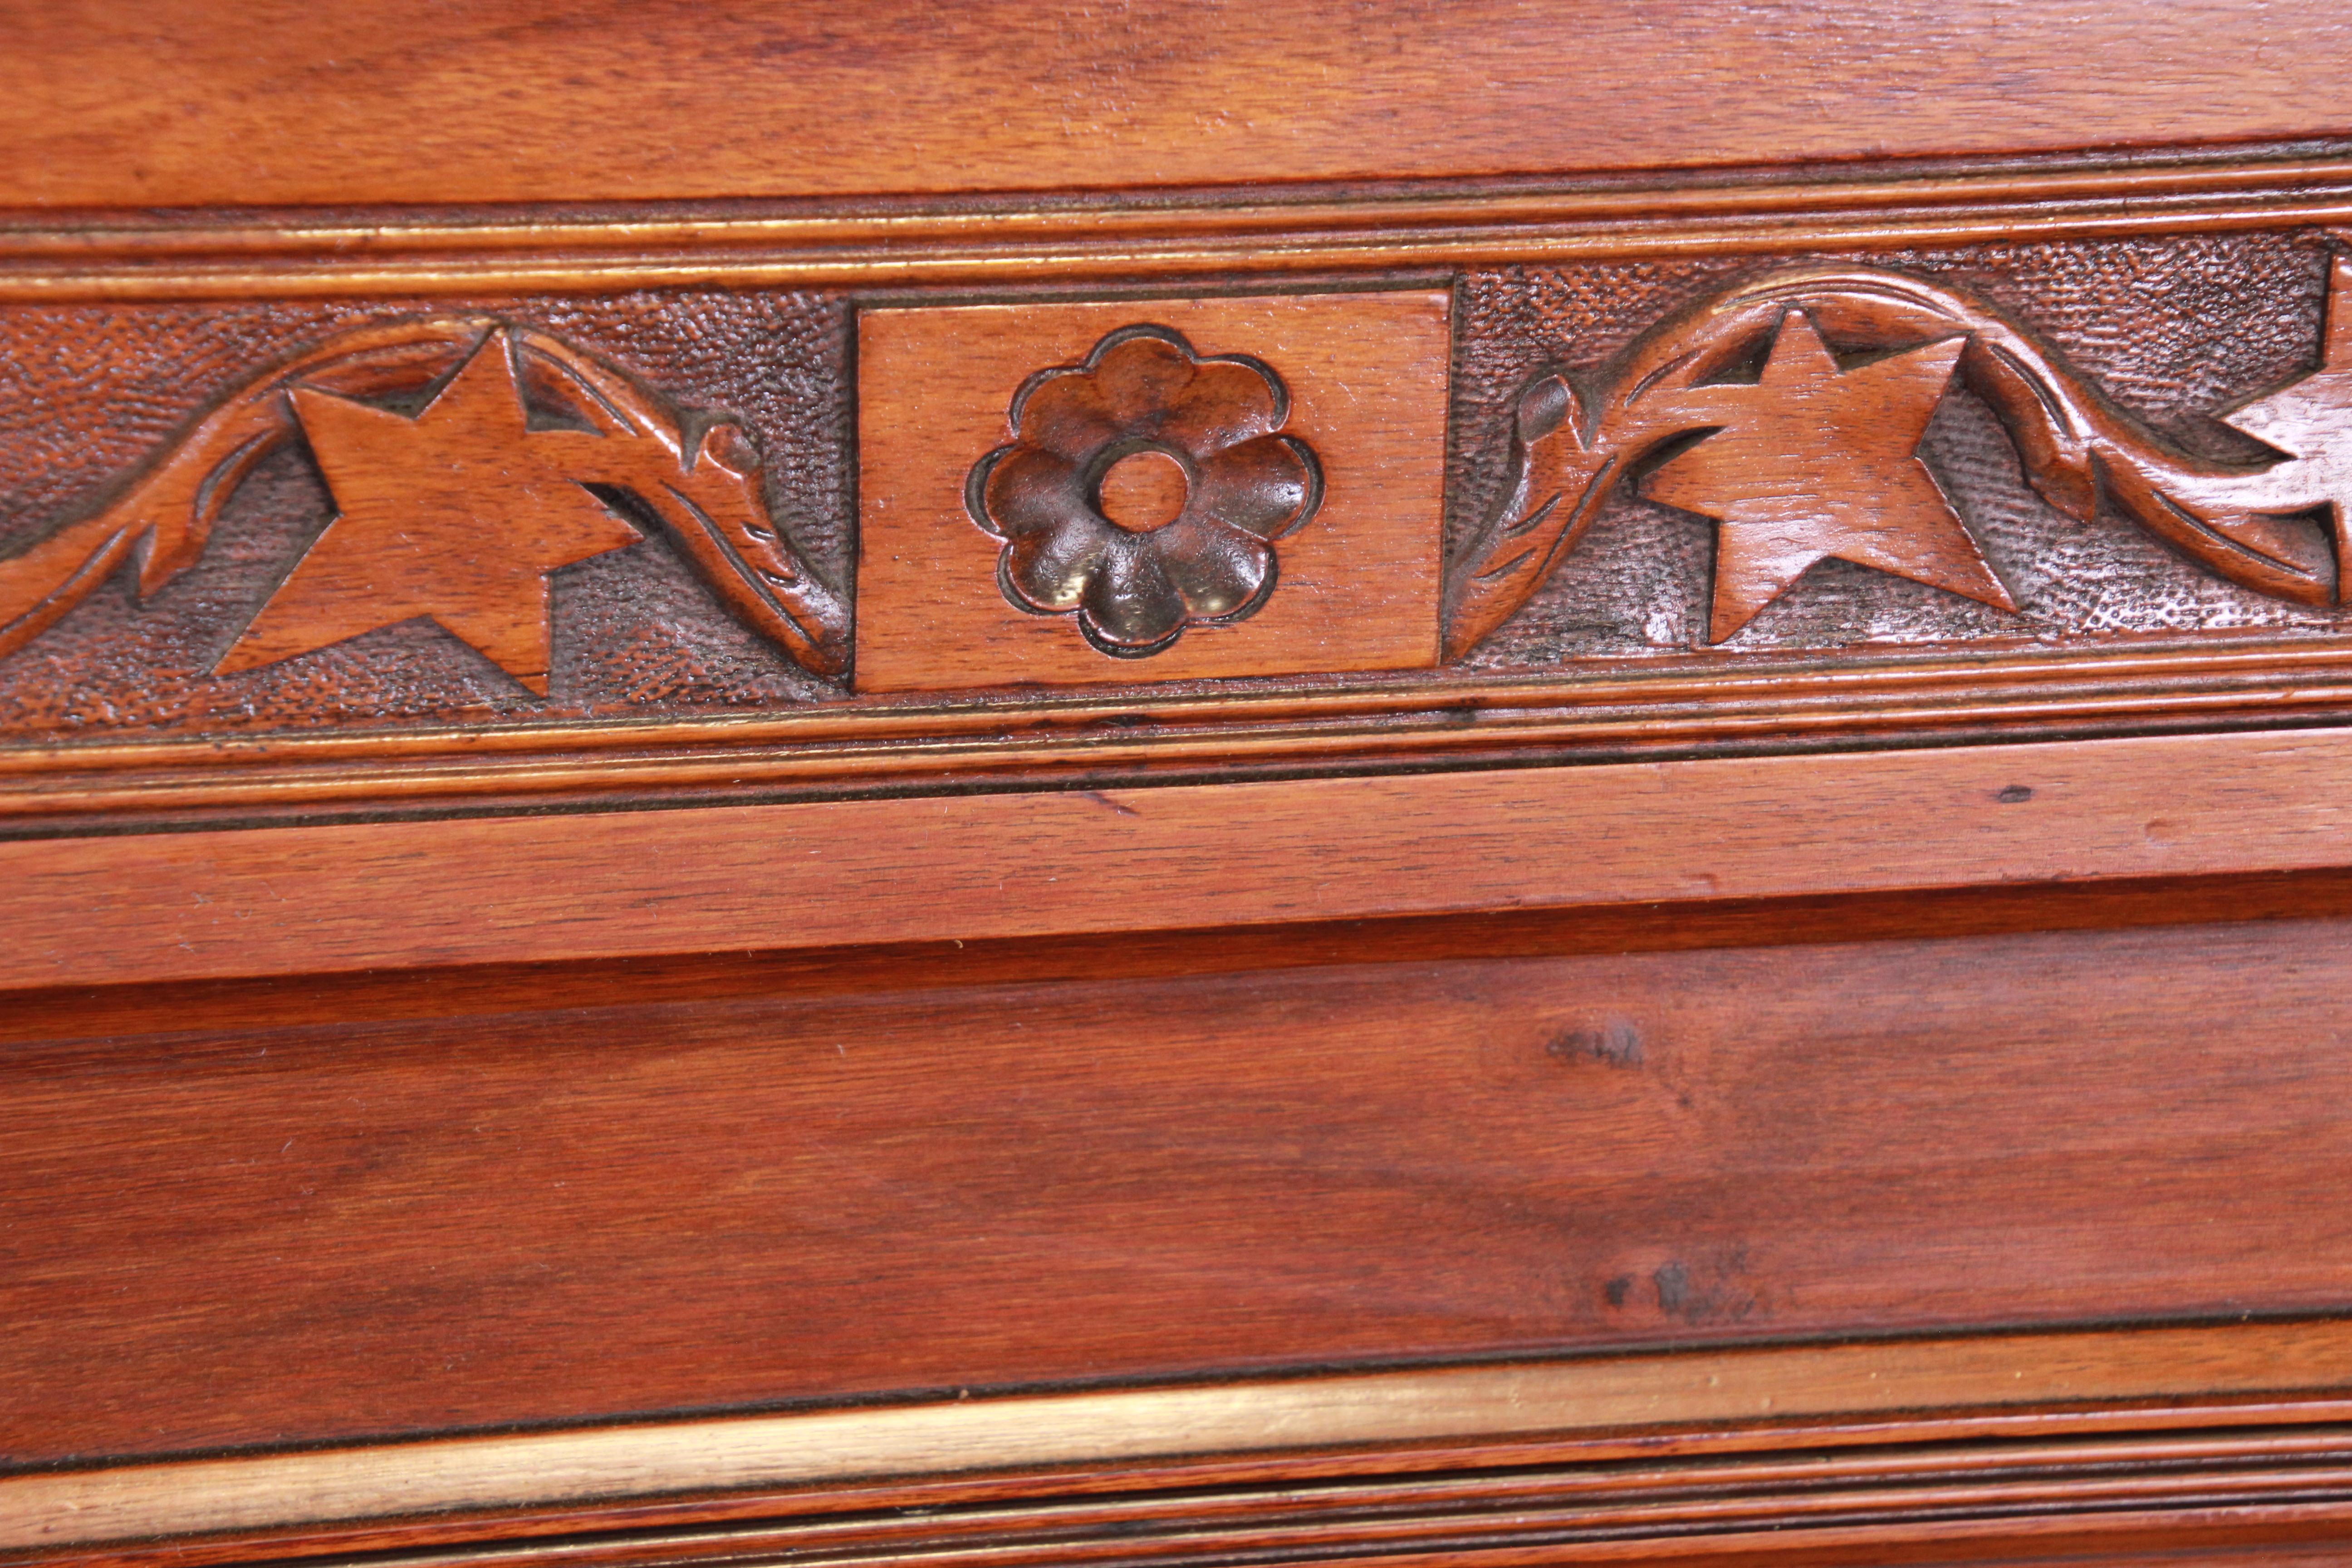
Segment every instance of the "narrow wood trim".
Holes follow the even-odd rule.
[[[244,215],[167,226],[39,214],[0,224],[0,302],[564,292],[667,286],[890,288],[945,284],[1004,285],[1215,274],[1240,268],[1272,275],[1535,263],[1697,252],[1755,252],[2352,223],[2352,159],[2256,155],[2232,163],[2202,159],[2106,169],[2031,167],[1925,175],[1902,164],[1838,177],[1732,176],[1667,185],[1616,182],[1554,189],[1341,187],[1277,201],[1253,191],[1021,205],[965,202],[736,216],[726,212],[593,217],[510,210],[468,217],[394,211],[338,216]]]
[[[406,1514],[1055,1465],[1691,1426],[1931,1410],[2251,1394],[2337,1394],[2352,1386],[2352,1322],[2319,1321],[1704,1352],[997,1399],[629,1426],[25,1474],[0,1479],[0,1548],[94,1542]],[[2313,1400],[2311,1418],[2342,1418],[2341,1400]]]
[[[2328,730],[1826,755],[1760,757],[1145,789],[969,795],[566,816],[401,822],[0,843],[0,985],[21,987],[640,955],[1252,925],[1508,909],[1894,891],[2038,881],[2294,871],[2352,864],[2352,731]]]
[[[1676,660],[1617,661],[1566,677],[1469,679],[1433,687],[1419,677],[1252,682],[1237,690],[1073,691],[986,704],[870,700],[752,716],[153,740],[78,740],[0,747],[0,837],[76,831],[77,822],[110,817],[109,826],[341,806],[398,816],[543,801],[577,805],[692,789],[704,803],[725,795],[812,797],[1087,780],[1457,766],[1740,746],[1780,750],[1943,738],[2035,740],[2058,730],[2080,736],[2192,722],[2200,727],[2328,721],[2352,710],[2352,643],[2328,638],[2119,647],[1894,656],[1861,662],[1769,656],[1735,669]]]

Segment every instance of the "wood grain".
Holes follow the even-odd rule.
[[[719,804],[1031,786],[1118,788],[1146,783],[1569,763],[1720,752],[2122,735],[2196,727],[2218,731],[2330,723],[2352,710],[2352,654],[2337,647],[2232,639],[2195,646],[1856,661],[1770,660],[1749,671],[1624,667],[1561,680],[1481,678],[1430,689],[1402,683],[1269,682],[1252,690],[1170,691],[1142,710],[1122,690],[998,702],[825,707],[752,720],[486,727],[463,732],[287,734],[197,742],[145,740],[0,748],[0,807],[13,837],[228,824],[278,826],[474,812]]]
[[[2313,1489],[2314,1469],[2347,1470],[2343,1432],[2065,1444],[2066,1436],[2157,1426],[2127,1402],[2168,1396],[2219,1426],[2326,1422],[2345,1414],[2345,1401],[2328,1397],[2352,1344],[2344,1324],[2298,1325],[1984,1338],[1471,1367],[844,1410],[205,1459],[0,1477],[0,1549],[104,1542],[526,1505],[544,1511],[587,1502],[641,1529],[662,1517],[640,1500],[698,1493],[666,1510],[678,1521],[807,1509],[803,1544],[912,1546],[908,1526],[822,1520],[887,1500],[937,1501],[986,1493],[972,1473],[1061,1467],[1064,1473],[996,1483],[1014,1496],[1069,1487],[1078,1467],[1131,1466],[1133,1490],[1219,1479],[1252,1456],[1287,1455],[1294,1477],[1462,1468],[1499,1459],[1648,1460],[1633,1472],[1471,1477],[1385,1486],[1391,1511],[1405,1499],[1431,1505],[1657,1502],[1671,1489],[1705,1497],[1807,1486],[1842,1512],[1855,1505],[1838,1482],[2000,1480],[2001,1470],[2062,1472],[2131,1458],[2151,1465],[2275,1456],[2302,1464],[2265,1490]],[[1946,1452],[1911,1459],[1836,1452],[1887,1443],[1890,1414],[1930,1409],[1968,1414],[1916,1422],[1918,1435],[2041,1436],[2035,1449]],[[1110,1503],[1055,1500],[1064,1531],[1091,1513],[1132,1533],[1232,1510],[1181,1499]],[[1770,1448],[1809,1440],[1816,1454],[1681,1471],[1664,1457]],[[2214,1403],[2241,1389],[2276,1391],[2302,1380],[2313,1389],[2301,1399]],[[1782,1495],[1740,1511],[1794,1524],[1802,1510]],[[716,1502],[708,1494],[754,1489],[793,1496]],[[950,1518],[932,1526],[943,1539],[986,1534]],[[859,1480],[869,1485],[841,1498],[802,1489]],[[1387,1451],[1350,1457],[1328,1451],[1368,1443]],[[1345,1500],[1361,1509],[1373,1489],[1359,1481]],[[709,1545],[742,1552],[748,1531]],[[2105,1411],[2034,1408],[2099,1403]],[[1210,1454],[1214,1465],[1167,1463]]]
[[[1082,204],[1018,199],[826,203],[791,216],[743,216],[738,204],[703,204],[690,214],[525,209],[236,212],[162,226],[138,212],[25,215],[0,226],[0,300],[17,303],[469,295],[582,289],[855,287],[1192,278],[1244,271],[1261,279],[1455,267],[2147,235],[2188,230],[2216,233],[2352,224],[2352,174],[2339,157],[2228,147],[2124,160],[2017,158],[1683,175],[1457,182],[1402,195],[1391,188],[1253,188],[1208,201],[1170,202],[1098,196]]]
[[[2352,1307],[2352,1234],[2335,1195],[2352,1176],[2352,1072],[2336,1049],[2352,927],[2305,921],[1655,953],[1434,961],[970,986],[877,984],[846,994],[574,1005],[566,992],[438,1018],[212,1030],[184,1013],[152,1032],[12,1047],[0,1075],[0,1119],[73,1132],[0,1148],[13,1264],[0,1289],[0,1431],[15,1465],[826,1400],[1506,1354],[2338,1311]],[[2316,1387],[2346,1363],[2324,1336],[2297,1368],[2276,1345],[2227,1387]],[[1792,1375],[1758,1399],[1861,1398],[1843,1379]]]
[[[1210,926],[1511,908],[1903,889],[2003,882],[2286,870],[2345,865],[2352,735],[2316,731],[1852,755],[1742,759],[1411,777],[842,803],[540,819],[485,819],[16,842],[0,846],[0,902],[14,940],[0,953],[0,984],[17,986]]]
[[[1591,4],[1453,5],[1442,24],[1406,0],[1234,12],[1204,0],[1162,0],[1112,11],[999,1],[943,13],[910,0],[862,8],[855,27],[817,7],[717,16],[688,4],[556,5],[544,0],[332,18],[296,5],[145,4],[35,6],[15,16],[0,93],[0,140],[17,151],[0,179],[0,205],[52,207],[692,198],[1401,178],[2315,136],[2352,131],[2338,74],[2347,23],[2315,0],[2252,10],[2218,1],[2089,5],[1986,0],[1959,11],[1918,0],[1824,17],[1813,5],[1704,0],[1669,9]]]
[[[2348,731],[2250,731],[2352,713],[2347,648],[2321,553],[2265,519],[2335,502],[2347,323],[2318,318],[2332,231],[2352,223],[2352,22],[2311,0],[1933,5],[1363,3],[772,6],[483,0],[384,12],[77,0],[0,16],[0,477],[12,566],[71,546],[77,607],[36,584],[40,634],[5,671],[0,925],[0,1554],[15,1568],[805,1563],[1139,1568],[1233,1563],[2318,1564],[2352,1542]],[[841,695],[842,622],[796,667],[653,540],[545,572],[620,534],[520,467],[478,550],[462,501],[425,507],[488,665],[415,621],[372,630],[385,582],[415,610],[451,582],[367,552],[323,603],[292,565],[333,503],[406,530],[418,467],[389,450],[359,474],[322,396],[377,398],[404,442],[459,384],[315,388],[222,521],[226,546],[142,605],[118,567],[170,574],[171,539],[95,523],[215,396],[306,345],[432,313],[580,344],[667,406],[733,412],[758,440],[660,454],[809,544],[812,587],[852,580],[856,442],[993,446],[1019,377],[1085,352],[1105,325],[989,363],[942,332],[852,428],[856,323],[1076,319],[1077,297],[1297,321],[1376,289],[1389,342],[1329,357],[1206,332],[1198,346],[1277,357],[1333,488],[1266,610],[1081,689],[1016,646],[899,594],[903,684]],[[1783,346],[1676,385],[1715,445],[1646,447],[1592,557],[1522,584],[1444,678],[1428,674],[1438,552],[1476,564],[1532,373],[1591,392],[1628,338],[1760,277],[1769,253],[1886,289],[1969,299],[2080,374],[2086,400],[2006,385],[1934,322],[1811,295],[1751,302]],[[527,378],[472,403],[466,462],[546,451],[605,426],[526,405]],[[1279,620],[1386,527],[1417,567],[1284,641]],[[2135,439],[2045,452],[2111,393],[2161,439],[2164,484],[2129,464]],[[1174,505],[1168,476],[1127,472],[1104,509],[1137,529]],[[1721,521],[1723,650],[1702,647],[1710,524]],[[488,557],[537,533],[516,593],[479,592]],[[2208,581],[2114,521],[2114,504],[2231,581]],[[1825,565],[1742,556],[1793,522]],[[1286,652],[1185,664],[1255,626]],[[865,592],[894,590],[869,515]],[[941,434],[940,395],[987,416]],[[1865,468],[1864,504],[1816,504]]]
[[[1419,668],[1436,662],[1450,338],[1445,292],[1405,291],[1344,295],[865,310],[859,317],[859,549],[856,688],[870,692]],[[998,584],[1000,541],[970,517],[964,493],[972,466],[1008,440],[1007,407],[1032,374],[1080,363],[1106,334],[1141,322],[1173,328],[1205,355],[1248,354],[1265,362],[1286,387],[1290,407],[1281,433],[1308,445],[1322,470],[1322,500],[1311,518],[1277,543],[1278,580],[1263,608],[1236,625],[1198,625],[1165,651],[1133,660],[1110,658],[1083,639],[1071,616],[1034,614],[1008,603]]]
[[[1416,964],[1459,960],[1664,952],[2352,918],[2352,869],[2285,874],[2000,884],[1933,891],[1608,905],[1299,923],[1253,929],[1243,944],[1220,929],[1056,936],[1049,941],[957,939],[786,952],[718,952],[583,961],[48,988],[8,993],[0,1016],[0,1045],[151,1034],[162,1027],[197,1025],[221,1032],[325,1025],[375,1025],[531,1011],[552,991],[575,1006],[708,1003],[780,995],[841,998],[903,986],[915,975],[927,986],[1052,985],[1116,974],[1149,979],[1355,964]]]
[[[10,814],[100,816],[106,827],[300,814],[730,798],[1559,760],[1633,752],[2099,732],[2317,717],[2345,708],[2341,612],[2303,600],[2326,599],[2328,572],[2255,573],[2254,594],[2191,568],[2164,546],[2219,527],[2275,544],[2278,528],[2225,516],[2242,504],[2303,507],[2326,453],[2284,465],[2208,416],[2318,362],[2326,249],[2317,235],[2165,238],[1884,258],[1888,266],[1805,268],[1800,300],[1832,346],[1903,348],[1967,323],[1976,338],[1919,450],[2019,606],[2014,615],[1838,560],[1820,563],[1710,658],[1704,647],[1711,525],[1615,484],[1586,544],[1546,552],[1511,500],[1514,394],[1548,363],[1597,393],[1620,349],[1697,305],[1715,356],[1769,329],[1792,285],[1729,258],[1541,272],[1490,268],[1461,279],[1445,502],[1456,578],[1502,584],[1478,547],[1489,519],[1538,566],[1485,607],[1504,620],[1419,689],[1391,675],[1302,675],[1244,689],[1161,691],[1082,710],[1040,690],[997,687],[993,710],[840,697],[745,622],[770,579],[727,566],[757,535],[676,529],[556,574],[547,702],[418,618],[242,672],[215,667],[336,504],[307,453],[281,450],[237,489],[203,556],[143,601],[102,568],[142,531],[112,527],[142,459],[182,450],[173,431],[298,342],[418,329],[415,301],[12,310],[0,324],[25,390],[0,416],[0,503],[31,540],[52,523],[89,530],[58,568],[95,591],[0,668],[0,725],[33,742],[0,754]],[[852,309],[845,299],[699,291],[593,300],[503,300],[445,323],[509,320],[533,342],[569,342],[688,407],[738,412],[764,452],[766,515],[810,550],[802,589],[853,577]],[[2027,472],[1972,386],[2006,386],[2040,428],[2039,395],[1973,363],[2030,337],[2074,378],[2070,430],[2101,387],[2128,392],[2179,482],[2140,496],[2134,520],[2093,509],[2081,441]],[[1675,386],[1690,419],[1715,419],[1730,389]],[[2123,475],[2128,423],[2118,410],[2098,459]],[[1378,606],[1334,621],[1351,638],[1381,625]],[[2191,460],[2223,437],[2240,444],[2225,463]],[[0,576],[73,541],[54,532]],[[2186,524],[2164,502],[2210,491]],[[929,365],[889,395],[921,401]],[[2221,540],[2208,565],[2257,560]],[[1635,439],[1606,455],[1621,468],[1642,458]],[[704,587],[748,589],[725,610]],[[1162,658],[1116,662],[1139,678]],[[34,595],[58,608],[50,573]]]

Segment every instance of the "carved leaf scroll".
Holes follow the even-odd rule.
[[[2319,369],[2226,416],[2232,425],[2281,449],[2284,460],[2243,464],[2206,461],[2164,441],[2021,326],[1963,290],[1887,270],[1809,269],[1763,279],[1715,296],[1652,330],[1586,387],[1552,370],[1532,378],[1517,397],[1508,490],[1450,592],[1445,655],[1463,657],[1518,608],[1583,536],[1613,486],[1670,442],[1696,440],[1650,476],[1651,496],[1724,521],[1712,640],[1722,640],[1790,582],[1782,574],[1810,552],[1895,571],[2007,608],[2007,595],[1946,505],[1939,516],[1905,465],[1917,460],[1884,444],[1894,434],[1914,442],[1931,408],[1889,363],[1927,370],[1955,353],[1958,374],[2001,418],[2035,491],[2067,517],[2089,523],[2106,504],[2204,568],[2256,592],[2308,605],[2338,603],[2339,562],[2352,556],[2352,258],[2335,261]],[[1852,443],[1808,458],[1788,442],[1805,397],[1876,374],[1879,406],[1813,418],[1807,438],[1844,431]],[[1747,570],[1738,510],[1775,487],[1757,465],[1779,467],[1779,565],[1759,575]],[[1818,364],[1804,388],[1770,372],[1791,331],[1881,360],[1851,363],[1831,380]],[[2333,521],[2335,551],[2297,516],[2325,510]],[[1738,375],[1763,345],[1772,348],[1762,377]],[[1757,439],[1779,423],[1782,445]]]
[[[630,518],[658,528],[728,610],[819,675],[839,676],[849,663],[846,609],[801,563],[767,512],[755,450],[732,421],[678,411],[637,382],[545,333],[477,318],[425,318],[342,333],[226,397],[112,500],[0,562],[0,657],[35,638],[131,560],[143,599],[197,560],[231,496],[263,458],[305,434],[325,465],[340,513],[229,650],[224,671],[262,664],[416,614],[430,614],[538,692],[545,689],[544,571],[638,537],[619,517],[597,527],[595,490],[625,495]],[[573,519],[533,565],[526,533],[559,514]],[[507,503],[478,512],[455,488],[469,464],[484,491]],[[414,419],[372,402],[432,393]],[[385,541],[401,531],[420,537],[415,550],[387,552]],[[551,408],[563,425],[532,424],[528,404]],[[515,569],[502,575],[476,569],[486,555]]]
[[[1757,383],[1715,387],[1710,397],[1691,399],[1692,412],[1719,421],[1723,428],[1669,459],[1643,486],[1650,498],[1720,520],[1711,638],[1730,637],[1819,560],[1836,556],[2010,609],[2014,605],[1916,450],[1953,371],[1963,340],[1948,339],[1843,370],[1802,312],[1784,317]]]

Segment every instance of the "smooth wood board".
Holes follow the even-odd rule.
[[[1435,11],[1402,0],[1236,9],[1207,0],[1168,0],[1108,10],[1068,4],[789,5],[724,14],[681,3],[568,5],[536,0],[352,13],[293,3],[13,5],[0,78],[0,205],[61,207],[597,201],[1223,184],[1257,181],[1414,178],[2315,136],[2352,131],[2341,75],[2347,21],[2317,0],[2252,8],[2218,0],[2093,5],[1984,0],[1958,8],[1923,0],[1829,12],[1798,0],[1650,5],[1487,1]]]
[[[2352,734],[2312,731],[1271,783],[37,840],[0,844],[0,910],[15,940],[0,951],[0,986],[28,986],[1221,926],[1489,910],[1878,891],[2052,880],[2282,871],[2346,865]]]
[[[769,210],[764,203],[656,215],[623,207],[593,216],[530,207],[448,210],[279,208],[179,222],[170,214],[26,212],[0,228],[0,301],[16,303],[506,294],[556,289],[1110,283],[1246,273],[1269,279],[1417,268],[1985,242],[2352,225],[2352,178],[2337,146],[2191,147],[2105,162],[2065,153],[1952,163],[1808,165],[1694,179],[1667,170],[1601,179],[1487,182],[1402,193],[1352,185],[1254,186],[1211,201],[1068,202],[1044,192],[990,201]]]
[[[2352,1068],[2341,1053],[2352,925],[2312,920],[1643,953],[1447,959],[929,987],[922,966],[843,994],[580,1004],[560,973],[498,1005],[430,1017],[208,1028],[194,1007],[141,1030],[12,1046],[0,1066],[0,1125],[60,1131],[0,1142],[13,1263],[0,1287],[0,1454],[20,1465],[767,1405],[1504,1355],[2339,1312],[2352,1308]],[[1821,1399],[1798,1375],[1778,1397]]]
[[[1442,290],[1267,298],[869,310],[859,314],[859,541],[856,687],[865,692],[1422,668],[1436,662],[1447,407],[1449,296]],[[1107,333],[1141,323],[1181,332],[1202,356],[1244,354],[1263,362],[1286,385],[1290,413],[1281,433],[1306,442],[1321,466],[1322,498],[1312,516],[1276,544],[1279,577],[1264,608],[1234,625],[1189,627],[1172,648],[1139,659],[1112,658],[1086,643],[1070,616],[1041,616],[1014,606],[998,588],[999,540],[982,531],[966,510],[966,479],[975,462],[1008,440],[1007,406],[1033,373],[1081,363]]]

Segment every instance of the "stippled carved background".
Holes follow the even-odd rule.
[[[0,666],[0,731],[27,738],[249,731],[785,710],[845,697],[726,614],[658,537],[554,575],[552,697],[536,700],[456,640],[413,623],[232,677],[204,674],[332,510],[316,468],[299,446],[273,457],[236,497],[201,562],[141,606],[125,574]],[[0,551],[32,538],[104,495],[217,396],[298,349],[352,325],[418,314],[480,311],[551,331],[683,404],[737,415],[762,449],[771,510],[824,578],[846,590],[854,555],[852,303],[846,297],[710,289],[574,300],[20,307],[0,310]],[[1895,268],[1963,285],[2032,328],[2170,440],[2210,457],[2258,458],[2263,448],[2208,416],[2309,369],[2315,355],[2328,253],[2316,235],[2254,234],[1472,271],[1460,280],[1448,477],[1448,549],[1465,550],[1506,487],[1510,400],[1537,366],[1595,367],[1675,310],[1738,280],[1812,261]],[[1517,614],[1433,682],[1493,672],[1571,672],[1583,663],[1672,657],[1736,664],[1766,650],[1868,652],[1930,645],[2079,645],[2204,634],[2340,635],[2348,613],[2289,605],[2216,579],[2120,519],[2071,521],[2032,494],[1992,413],[1956,383],[1932,424],[1922,452],[2021,608],[2015,616],[1884,573],[1828,560],[1719,647],[1704,641],[1716,525],[1618,489],[1597,524]],[[1150,669],[1106,660],[1106,683],[1149,682]]]
[[[232,502],[202,559],[141,607],[125,574],[0,666],[0,730],[28,734],[261,730],[355,721],[377,724],[676,712],[803,704],[830,689],[725,612],[658,536],[553,575],[551,701],[536,700],[478,655],[424,623],[394,626],[273,666],[218,678],[204,674],[333,510],[313,462],[298,446],[269,458]],[[826,579],[842,586],[851,566],[846,305],[810,295],[708,292],[633,294],[600,300],[30,308],[0,310],[0,546],[36,536],[107,489],[211,402],[292,352],[349,326],[421,314],[478,310],[547,330],[643,379],[677,403],[739,415],[764,454],[770,508]]]
[[[1843,262],[1908,271],[1965,286],[2032,327],[2162,434],[2204,457],[2257,458],[2265,448],[2207,416],[2312,367],[2316,352],[2328,251],[2314,237],[2255,235],[1505,269],[1465,276],[1457,303],[1458,350],[1449,489],[1449,551],[1459,553],[1505,487],[1509,398],[1533,370],[1549,362],[1587,369],[1608,360],[1647,328],[1695,300],[1746,279],[1810,263]],[[2214,578],[2117,517],[2085,528],[2033,495],[1991,410],[1956,383],[1933,420],[1921,452],[2021,607],[2017,616],[1862,566],[1827,560],[1717,650],[1727,659],[1761,649],[1848,648],[1964,640],[2069,642],[2119,634],[2341,627],[2346,613],[2285,604]],[[1586,657],[1686,654],[1705,645],[1714,526],[1707,520],[1642,500],[1622,483],[1589,533],[1530,601],[1464,661],[1473,669],[1550,669]]]

